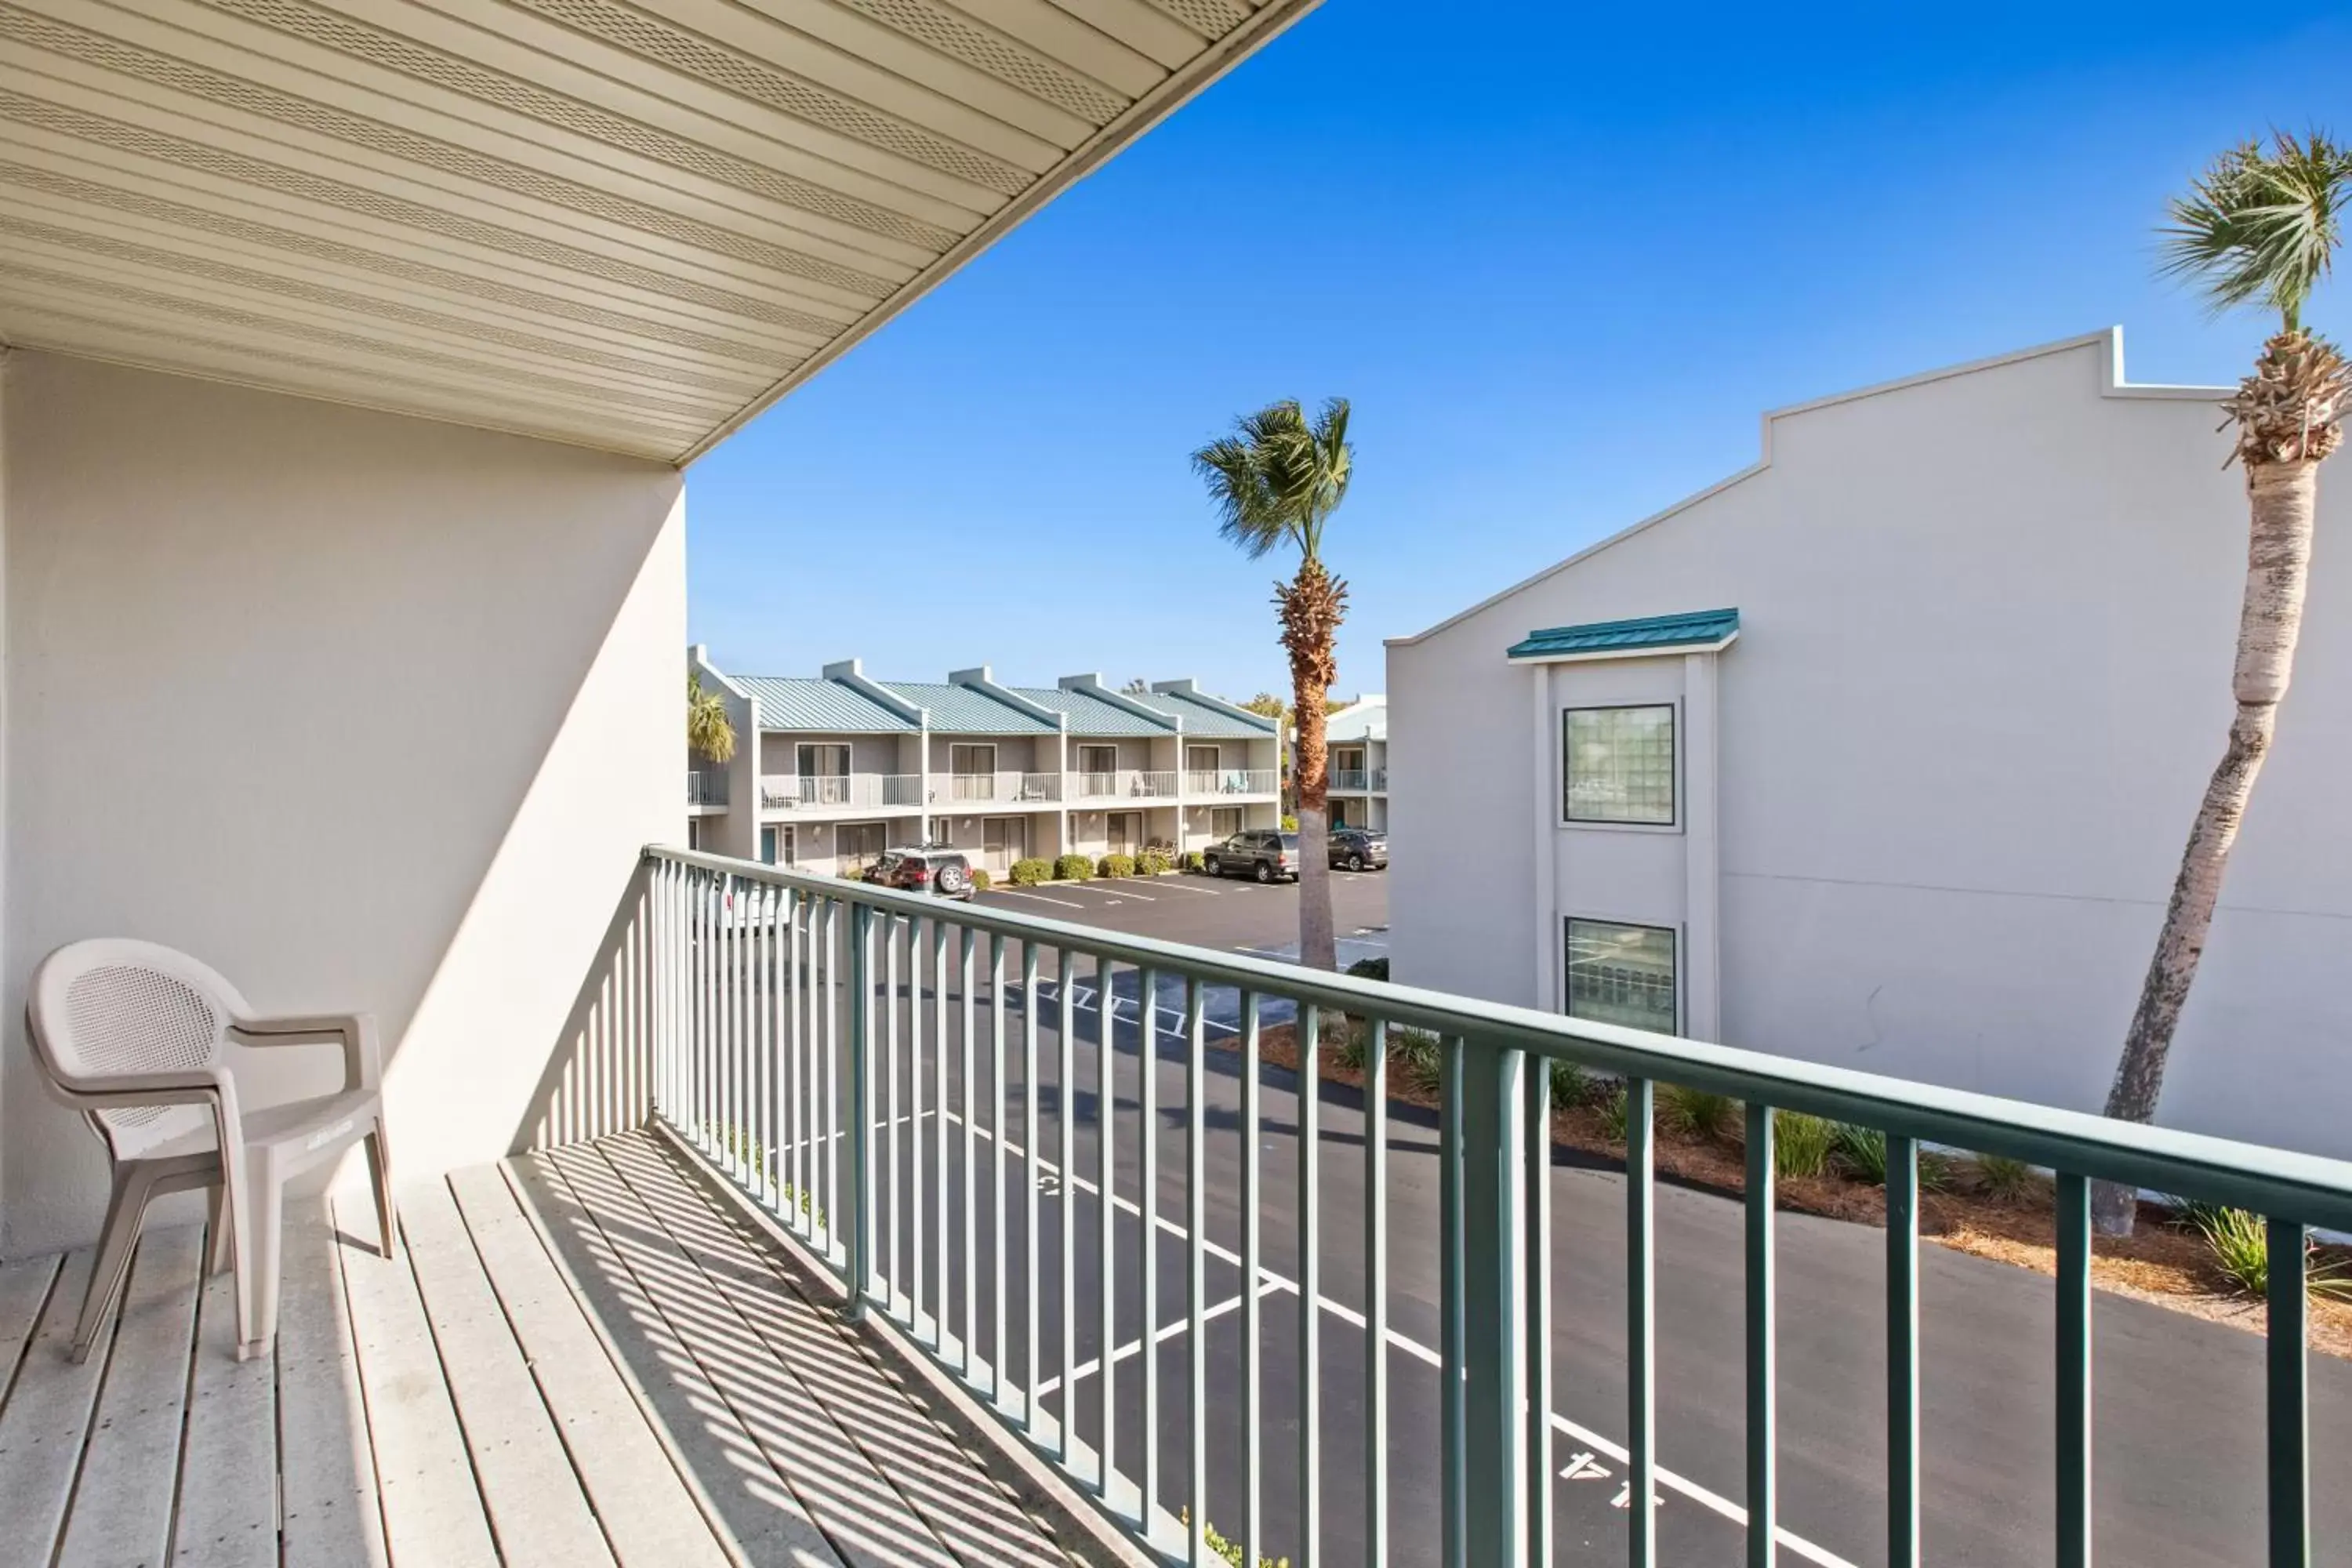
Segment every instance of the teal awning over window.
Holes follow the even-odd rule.
[[[1740,612],[1735,607],[1630,619],[1591,623],[1537,630],[1507,651],[1512,660],[1529,660],[1618,653],[1632,653],[1723,647],[1738,634]]]

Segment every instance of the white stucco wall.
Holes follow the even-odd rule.
[[[1743,629],[1719,660],[1721,1037],[1729,1043],[2090,1110],[2102,1100],[2193,810],[2223,738],[2245,542],[2244,500],[2210,394],[2115,387],[2106,337],[1786,414],[1769,422],[1765,466],[1448,626],[1390,647],[1394,958],[1399,979],[1516,1002],[1535,1002],[1537,774],[1530,670],[1507,666],[1503,650],[1535,627],[1736,605]],[[2352,561],[2336,547],[2352,523],[2352,479],[2332,473],[2323,487],[2317,556],[2296,679],[2230,873],[2213,937],[2179,1032],[2161,1115],[2170,1124],[2352,1156],[2352,837],[2342,806],[2352,769]],[[1559,905],[1590,913],[1649,896],[1594,857],[1561,849]],[[1606,667],[1568,667],[1588,687]]]
[[[182,947],[220,968],[264,1011],[367,1008],[383,1020],[396,1163],[411,1175],[496,1157],[524,1133],[551,1053],[645,842],[679,838],[679,652],[685,642],[681,477],[667,467],[520,438],[25,352],[7,361],[5,462],[5,1068],[0,1070],[0,1255],[89,1238],[99,1218],[104,1165],[94,1140],[39,1091],[20,1023],[26,975],[42,952],[93,933],[140,936]],[[274,1059],[258,1070],[267,1093],[289,1092],[304,1075]]]

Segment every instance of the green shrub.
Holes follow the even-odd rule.
[[[1135,858],[1134,873],[1142,876],[1160,876],[1170,869],[1169,859],[1165,854],[1157,850],[1146,850]]]
[[[1872,1184],[1885,1184],[1888,1165],[1886,1136],[1882,1131],[1841,1122],[1836,1124],[1833,1138],[1835,1161],[1852,1176]]]
[[[1390,961],[1386,956],[1362,959],[1348,966],[1345,973],[1351,976],[1372,979],[1386,982],[1390,977]]]
[[[1024,887],[1039,885],[1052,879],[1055,873],[1054,862],[1042,858],[1024,858],[1013,862],[1010,869],[1010,879],[1015,887]]]
[[[1444,1047],[1438,1037],[1432,1032],[1397,1025],[1388,1030],[1388,1055],[1392,1069],[1401,1079],[1423,1089],[1434,1088],[1443,1079]]]
[[[1185,854],[1182,858],[1183,868],[1187,872],[1199,873],[1205,871],[1205,858],[1202,851],[1192,851]]]
[[[1974,1156],[1977,1182],[1986,1195],[2002,1202],[2015,1202],[2032,1193],[2039,1182],[2032,1166],[2027,1162],[1992,1153],[1979,1153]]]
[[[1836,1144],[1837,1124],[1828,1119],[1801,1112],[1783,1110],[1773,1112],[1775,1173],[1782,1178],[1819,1176],[1825,1172]]]
[[[1203,1539],[1208,1551],[1233,1568],[1248,1568],[1244,1562],[1245,1550],[1243,1545],[1225,1537],[1211,1523],[1203,1523]],[[1289,1559],[1261,1556],[1257,1568],[1289,1568]],[[1189,1530],[1189,1510],[1181,1510],[1180,1517]]]
[[[989,891],[993,882],[991,874],[985,868],[974,868],[971,870],[971,884],[976,892]]]
[[[1683,1136],[1712,1141],[1728,1138],[1740,1115],[1740,1102],[1729,1095],[1672,1084],[1659,1086],[1656,1096],[1658,1121],[1668,1130]]]
[[[1062,855],[1054,863],[1055,879],[1067,881],[1083,881],[1090,879],[1093,874],[1093,860],[1083,854],[1072,853]]]
[[[1589,1073],[1579,1064],[1562,1058],[1552,1058],[1549,1063],[1551,1105],[1556,1109],[1567,1109],[1582,1103],[1591,1093],[1592,1085]]]
[[[865,868],[861,866],[848,865],[840,867],[835,873],[837,879],[854,882],[862,881]]]
[[[2198,1205],[2194,1224],[2203,1235],[2215,1267],[2237,1287],[2257,1297],[2266,1295],[2269,1282],[2268,1234],[2265,1221],[2260,1215],[2240,1209]],[[2342,1264],[2312,1265],[2310,1255],[2316,1247],[2306,1239],[2306,1289],[2308,1294],[2339,1300],[2352,1300],[2352,1277],[2347,1277]]]
[[[1298,822],[1296,816],[1286,814],[1281,816],[1279,820],[1280,830],[1287,832],[1295,832],[1298,830]]]
[[[1372,1026],[1369,1020],[1349,1018],[1342,1021],[1343,1025],[1330,1047],[1330,1055],[1336,1064],[1350,1070],[1364,1071],[1370,1059],[1369,1043]],[[1327,1029],[1327,1040],[1334,1033]]]
[[[1601,1104],[1601,1120],[1604,1134],[1612,1142],[1622,1144],[1626,1142],[1630,1117],[1629,1092],[1621,1082]]]
[[[1122,854],[1110,854],[1102,858],[1097,868],[1097,875],[1107,879],[1133,877],[1137,871],[1137,863],[1133,857]]]

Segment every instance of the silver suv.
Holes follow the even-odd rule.
[[[1263,884],[1281,879],[1297,879],[1299,873],[1298,840],[1296,832],[1266,830],[1245,830],[1203,850],[1203,871],[1210,876],[1248,875]]]

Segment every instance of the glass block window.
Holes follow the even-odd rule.
[[[1570,709],[1564,712],[1563,767],[1565,819],[1573,822],[1614,822],[1672,825],[1675,820],[1675,710],[1671,705]]]
[[[1566,1011],[1569,1016],[1673,1035],[1678,1029],[1675,935],[1670,929],[1572,919],[1566,922]]]

